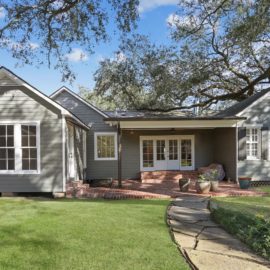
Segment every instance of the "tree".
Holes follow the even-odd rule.
[[[129,103],[128,107],[158,111],[167,111],[197,107],[205,108],[228,101],[240,101],[260,90],[263,83],[270,83],[270,2],[266,0],[249,1],[233,0],[180,0],[178,12],[170,16],[169,24],[172,30],[172,40],[176,46],[168,48],[159,48],[149,44],[140,45],[142,38],[135,37],[120,48],[125,53],[125,61],[120,64],[116,61],[106,60],[102,62],[96,76],[97,84],[96,91],[103,95],[109,95],[113,98],[117,94],[123,96],[125,104]],[[111,84],[107,83],[108,77],[112,79]],[[119,83],[126,83],[125,87]]]
[[[140,0],[107,0],[103,1],[95,0],[26,0],[4,1],[0,0],[0,13],[6,15],[0,21],[0,48],[8,50],[16,58],[20,60],[24,63],[31,64],[36,60],[39,65],[46,62],[51,65],[52,60],[56,61],[54,67],[61,69],[63,75],[63,79],[73,79],[74,75],[71,70],[66,59],[66,55],[72,51],[72,48],[79,46],[91,54],[95,45],[102,41],[107,41],[109,37],[107,30],[107,25],[111,22],[110,18],[114,18],[113,23],[124,33],[129,32],[135,25],[138,14],[137,7]]]

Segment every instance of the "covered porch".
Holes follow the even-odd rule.
[[[201,167],[209,166],[212,163],[217,163],[223,165],[225,172],[225,178],[235,182],[237,178],[237,125],[238,119],[234,119],[190,120],[169,120],[163,121],[150,121],[144,120],[140,121],[130,120],[118,121],[118,141],[119,145],[118,174],[119,179],[158,179],[168,180],[172,179],[170,172],[195,172]]]

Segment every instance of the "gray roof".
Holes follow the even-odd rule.
[[[224,110],[216,114],[217,117],[229,117],[234,116],[241,112],[248,107],[254,102],[258,99],[262,97],[270,91],[270,88],[268,88],[262,90],[240,102],[239,102]]]
[[[164,112],[160,112],[140,111],[131,110],[129,111],[103,111],[108,115],[108,119],[104,119],[106,120],[113,121],[134,121],[139,120],[137,121],[152,120],[212,120],[233,119],[243,119],[236,116],[231,116],[221,117],[216,115],[208,116],[197,116],[190,112],[184,111],[177,111],[165,113]]]

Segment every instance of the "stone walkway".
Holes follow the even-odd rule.
[[[222,270],[226,269],[233,270],[259,270],[270,269],[270,262],[252,253],[247,246],[224,230],[217,224],[210,219],[210,212],[208,209],[209,198],[201,198],[192,196],[188,196],[174,200],[169,207],[167,213],[167,221],[171,232],[175,242],[183,255],[187,260],[192,268],[192,269],[207,270]]]

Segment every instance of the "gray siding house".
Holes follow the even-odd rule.
[[[250,176],[255,180],[270,180],[269,134],[270,118],[270,93],[269,89],[264,90],[224,111],[212,116],[200,117],[181,113],[167,114],[132,111],[119,111],[111,112],[98,109],[64,86],[48,97],[4,67],[0,67],[0,104],[1,108],[0,121],[0,192],[65,192],[67,182],[74,180],[85,180],[106,178],[123,179],[139,179],[142,172],[171,171],[193,171],[213,163],[219,163],[223,165],[226,173],[226,179],[237,180],[240,175]]]

